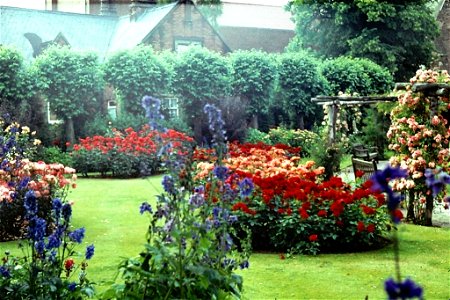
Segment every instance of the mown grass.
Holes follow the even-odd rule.
[[[383,288],[383,281],[394,274],[392,245],[380,250],[359,253],[339,254],[323,254],[315,256],[305,256],[299,255],[292,258],[280,259],[280,253],[254,253],[250,260],[250,268],[239,272],[244,278],[243,299],[363,299],[367,296],[371,299],[385,299]],[[73,222],[75,227],[86,226],[86,236],[83,246],[94,243],[96,247],[96,253],[88,268],[88,277],[97,283],[97,290],[101,291],[113,283],[119,262],[126,257],[136,256],[143,247],[148,220],[145,216],[139,215],[139,205],[144,201],[154,201],[154,195],[161,192],[160,184],[161,176],[145,179],[120,180],[112,179],[79,179],[78,186],[68,197],[75,202],[73,209]],[[425,287],[425,299],[449,299],[449,270],[450,229],[446,228],[430,228],[411,225],[402,225],[399,230],[402,274],[408,275]],[[19,254],[15,243],[0,243],[1,252],[7,249]],[[83,247],[78,248],[83,251]]]

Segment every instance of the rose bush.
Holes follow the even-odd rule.
[[[142,172],[147,173],[154,173],[159,171],[161,161],[157,154],[158,148],[171,144],[175,152],[184,142],[192,142],[192,138],[174,130],[169,130],[162,132],[151,130],[149,125],[145,125],[141,130],[137,131],[131,128],[127,128],[122,132],[118,130],[113,130],[113,136],[96,136],[80,139],[79,144],[74,144],[72,154],[74,162],[74,166],[78,171],[86,176],[88,172],[98,172],[104,175],[111,173],[113,177],[134,177],[139,176]]]
[[[394,181],[393,189],[399,191],[409,191],[408,218],[418,223],[430,225],[434,201],[442,202],[444,191],[434,199],[428,191],[424,174],[427,168],[434,169],[440,168],[445,172],[450,171],[450,151],[449,147],[450,129],[447,121],[442,114],[450,109],[450,102],[447,94],[437,95],[430,92],[413,90],[413,85],[434,84],[450,84],[450,76],[447,71],[418,70],[415,76],[411,78],[410,83],[405,90],[400,92],[398,96],[398,104],[391,112],[392,123],[387,134],[390,143],[388,147],[396,153],[390,158],[390,164],[395,167],[400,167],[408,171],[408,177]]]
[[[43,162],[32,162],[27,157],[35,153],[36,146],[40,144],[39,140],[34,139],[34,132],[30,132],[29,128],[14,122],[11,123],[4,120],[0,120],[0,221],[0,241],[15,239],[23,235],[25,227],[24,212],[24,199],[26,191],[30,190],[34,191],[40,206],[39,216],[48,221],[51,207],[51,199],[58,197],[63,198],[71,186],[75,187],[76,176],[73,168],[66,167],[61,164],[47,164]]]
[[[240,212],[240,218],[252,231],[253,248],[258,249],[281,251],[288,251],[292,253],[316,253],[321,250],[330,251],[337,251],[353,249],[363,249],[384,245],[384,236],[390,227],[389,217],[386,213],[385,199],[382,193],[370,191],[371,182],[359,182],[353,186],[343,182],[341,178],[335,177],[325,181],[322,177],[324,167],[315,167],[315,162],[299,163],[298,149],[284,146],[270,146],[262,144],[241,144],[234,143],[229,146],[230,157],[222,161],[236,175],[229,178],[228,183],[232,186],[236,186],[238,181],[249,177],[255,185],[255,191],[252,195],[234,203],[233,210]],[[212,162],[198,161],[196,179],[203,179],[213,168]],[[204,152],[200,157],[205,159]]]

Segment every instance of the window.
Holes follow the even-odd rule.
[[[169,118],[173,118],[178,117],[179,114],[178,99],[172,96],[167,96],[169,97],[164,97],[161,102],[161,104],[163,111],[167,112]]]
[[[107,109],[108,113],[112,120],[115,120],[117,116],[117,105],[116,101],[112,100],[111,100],[107,102]]]
[[[196,38],[190,39],[176,38],[174,44],[174,48],[175,52],[181,53],[185,51],[191,46],[203,46],[203,43],[201,39],[194,39]]]
[[[58,118],[55,112],[51,110],[49,102],[46,102],[47,116],[47,120],[49,124],[59,124],[63,123],[63,120]]]

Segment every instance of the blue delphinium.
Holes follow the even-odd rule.
[[[72,241],[81,244],[84,237],[85,233],[85,228],[79,228],[69,233],[68,236],[70,239]]]
[[[213,174],[217,177],[216,178],[222,181],[225,181],[229,176],[229,171],[227,167],[218,165],[220,166],[216,166],[213,170]]]
[[[227,152],[226,143],[227,139],[225,133],[224,127],[225,123],[222,118],[222,114],[220,110],[216,107],[214,105],[206,104],[204,108],[204,112],[208,115],[209,128],[213,138],[212,137],[213,146],[216,150],[218,152],[218,156],[220,157]]]
[[[164,127],[162,127],[160,123],[164,118],[164,117],[160,112],[161,105],[161,101],[158,99],[154,97],[148,96],[144,96],[142,99],[141,104],[144,109],[145,109],[146,117],[148,118],[151,131],[152,130],[157,130],[162,132],[166,131]]]
[[[239,182],[239,188],[241,197],[245,198],[246,197],[250,196],[253,191],[254,187],[253,181],[250,178],[246,177]]]
[[[385,290],[388,295],[389,299],[405,299],[418,298],[422,299],[423,289],[410,279],[403,281],[401,279],[399,252],[399,242],[397,234],[397,230],[394,230],[393,236],[394,250],[394,258],[396,273],[396,280],[390,278],[385,281]],[[407,178],[407,171],[400,168],[394,168],[388,165],[384,170],[378,171],[371,177],[371,181],[373,182],[372,189],[376,191],[386,192],[388,199],[387,207],[394,223],[398,223],[399,221],[395,216],[394,210],[397,210],[402,199],[400,195],[394,192],[389,185],[389,181],[400,178]]]
[[[89,260],[93,257],[95,250],[95,248],[93,244],[92,244],[88,246],[87,246],[85,254],[85,258],[88,260]]]
[[[140,207],[140,214],[144,214],[142,213],[147,212],[152,213],[152,209],[151,205],[147,202],[143,202]]]
[[[433,171],[432,169],[426,169],[424,175],[426,179],[426,183],[429,188],[430,188],[432,192],[434,197],[435,197],[444,189],[445,185],[450,184],[450,175],[440,170]]]

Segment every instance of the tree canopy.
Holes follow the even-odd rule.
[[[73,143],[75,139],[73,129],[73,119],[84,114],[88,114],[89,108],[93,106],[98,109],[96,96],[100,94],[103,87],[101,73],[99,67],[97,55],[92,53],[82,53],[74,51],[67,47],[52,46],[36,58],[34,64],[36,75],[38,79],[38,86],[42,94],[49,103],[52,110],[56,113],[59,118],[64,119],[66,126],[67,141]]]
[[[309,48],[326,57],[335,57],[343,55],[366,58],[386,67],[393,73],[396,80],[405,80],[410,78],[421,65],[430,65],[435,51],[434,39],[439,35],[438,26],[430,6],[431,0],[398,0],[394,1],[372,0],[335,1],[323,0],[291,0],[288,5],[296,24],[297,42],[301,48]]]

